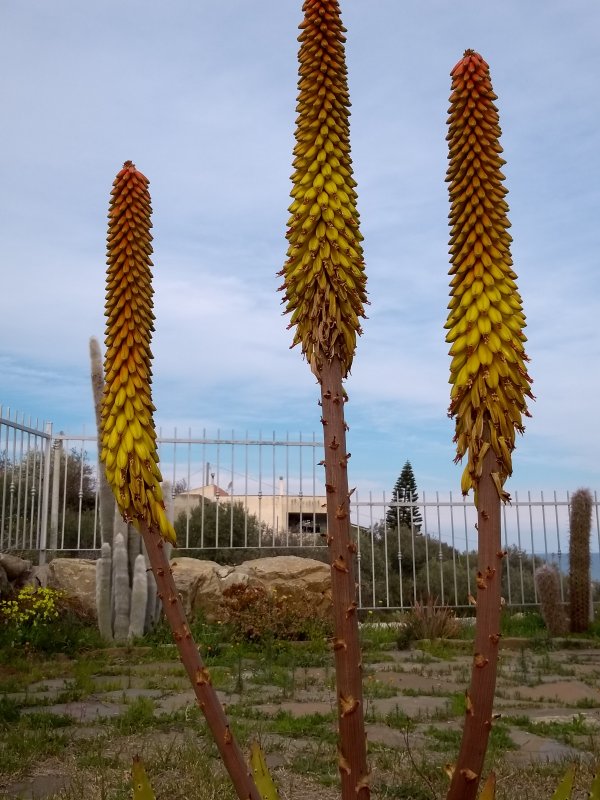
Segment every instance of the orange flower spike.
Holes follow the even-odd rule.
[[[125,519],[139,528],[141,522],[158,531],[168,541],[175,543],[175,531],[166,516],[160,483],[162,479],[159,469],[151,394],[151,335],[153,330],[151,254],[151,209],[147,178],[128,160],[115,179],[111,195],[107,244],[106,336],[105,383],[102,406],[101,459],[121,513]]]
[[[474,51],[468,49],[453,70],[448,123],[449,165],[446,179],[449,184],[450,210],[451,295],[446,341],[451,343],[450,381],[452,385],[449,415],[456,419],[457,462],[469,451],[468,463],[463,473],[461,485],[464,494],[478,486],[485,454],[491,445],[498,462],[498,488],[503,500],[509,497],[501,488],[512,472],[511,455],[515,445],[515,431],[523,432],[522,416],[529,416],[525,397],[532,397],[523,342],[525,321],[510,252],[511,240],[503,182],[499,118],[487,63]]]
[[[345,377],[350,370],[366,302],[366,280],[356,195],[349,144],[349,99],[344,48],[345,38],[337,0],[304,0],[304,20],[300,26],[298,117],[295,138],[290,215],[286,237],[289,243],[286,263],[282,270],[285,310],[291,314],[290,328],[296,327],[292,346],[299,344],[313,371],[318,378],[323,362],[338,356]]]

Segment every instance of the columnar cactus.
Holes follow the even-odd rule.
[[[112,589],[112,560],[111,547],[108,542],[103,542],[101,550],[101,556],[96,562],[96,605],[98,625],[101,636],[107,641],[111,641],[113,637]]]
[[[535,570],[534,578],[537,592],[539,598],[542,617],[551,636],[562,636],[568,631],[568,623],[561,600],[559,571],[552,565],[544,564]]]
[[[144,551],[142,539],[117,513],[117,508],[112,490],[107,481],[105,471],[100,469],[99,484],[100,527],[102,544],[101,557],[97,560],[96,589],[96,601],[98,626],[102,636],[108,641],[130,639],[134,636],[141,636],[153,628],[162,610],[160,602],[156,596],[156,583],[151,571],[144,570],[143,576],[146,595],[144,606],[145,623],[142,627],[137,623],[132,625],[133,617],[140,607],[131,603],[129,610],[130,617],[127,625],[125,618],[126,597],[131,594],[135,577],[135,561]],[[104,383],[101,352],[99,342],[93,336],[90,340],[90,358],[92,386],[99,444],[102,436],[101,411]],[[112,578],[115,567],[113,557],[116,551],[120,555],[123,545],[127,554],[128,569],[125,583],[125,572],[118,584]],[[113,625],[118,618],[119,622],[116,632]],[[116,543],[120,536],[121,542],[117,547]],[[138,582],[143,578],[139,573]],[[144,556],[145,564],[148,557]]]
[[[146,608],[148,600],[148,584],[146,576],[146,560],[143,554],[136,556],[131,593],[130,613],[128,635],[128,639],[137,638],[143,636],[145,630],[146,618]]]
[[[592,512],[592,495],[588,489],[579,489],[571,496],[570,525],[569,570],[570,628],[572,632],[583,632],[588,629],[590,616],[590,543]]]

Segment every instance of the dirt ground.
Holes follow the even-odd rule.
[[[3,694],[5,701],[21,704],[21,714],[44,714],[63,721],[67,744],[63,753],[37,759],[25,769],[6,773],[0,763],[0,796],[6,798],[34,798],[69,797],[75,769],[85,770],[85,763],[97,765],[80,757],[97,743],[99,763],[127,764],[134,753],[160,747],[175,749],[193,737],[203,734],[192,691],[175,653],[166,651],[164,660],[132,663],[122,656],[113,658],[84,678],[62,677],[33,681],[22,690]],[[598,761],[597,737],[600,732],[600,649],[536,650],[509,640],[501,650],[495,706],[501,735],[494,746],[498,755],[516,769],[538,764]],[[242,664],[215,669],[215,684],[242,741],[256,728],[284,800],[337,797],[334,772],[324,766],[335,747],[335,697],[332,666],[293,666],[286,673],[263,664]],[[387,769],[381,755],[409,754],[423,763],[428,753],[440,762],[453,759],[462,724],[464,693],[469,679],[471,659],[467,652],[449,649],[437,654],[435,649],[416,647],[408,651],[386,650],[365,659],[364,700],[368,739],[376,772]],[[131,718],[129,730],[120,721]],[[141,715],[136,729],[135,712]]]

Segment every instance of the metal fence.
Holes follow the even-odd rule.
[[[327,527],[322,469],[322,442],[313,435],[278,438],[274,435],[253,437],[218,431],[216,437],[179,435],[176,429],[171,436],[159,431],[158,444],[168,511],[176,525],[180,554],[227,561],[277,554],[299,554],[326,560]],[[435,595],[441,603],[459,607],[469,604],[476,560],[476,512],[471,499],[442,492],[421,492],[416,504],[409,499],[392,502],[385,493],[363,492],[358,488],[351,497],[351,521],[358,548],[360,608],[406,608],[422,597]],[[0,407],[0,551],[31,552],[42,563],[49,555],[94,557],[100,549],[96,435],[54,434],[51,423],[32,421]],[[538,603],[533,573],[542,562],[554,562],[559,567],[563,600],[567,593],[570,493],[514,493],[512,503],[503,507],[502,543],[509,556],[503,560],[502,592],[509,606],[526,606]],[[593,576],[600,580],[600,534],[598,493],[594,492],[592,528]]]

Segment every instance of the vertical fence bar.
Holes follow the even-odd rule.
[[[564,588],[562,572],[562,554],[560,536],[557,494],[555,489],[553,494],[554,498],[555,518],[556,524],[557,546],[557,551],[559,570],[561,600],[564,604]]]
[[[518,492],[515,491],[516,524],[517,528],[519,568],[520,572],[521,596],[521,604],[525,604],[524,582],[523,567],[523,550],[521,536],[521,532],[519,512]]]
[[[245,473],[244,496],[244,506],[245,510],[244,515],[244,546],[248,547],[248,471],[248,431],[245,432],[245,440],[246,444],[245,449]]]
[[[509,607],[512,603],[512,591],[510,571],[510,551],[508,541],[508,529],[506,515],[506,504],[503,504],[502,509],[502,524],[504,532],[505,548],[508,554],[504,561],[506,562],[507,580],[507,587],[508,601]]]
[[[532,579],[534,591],[534,601],[537,605],[537,589],[535,579],[536,564],[533,528],[532,501],[531,503],[531,492],[528,490],[528,505],[529,515],[530,533],[532,565]]]
[[[63,488],[62,511],[61,538],[61,549],[65,549],[65,537],[66,521],[67,499],[68,462],[68,457],[69,443],[67,439],[66,443],[67,445],[62,454],[64,457],[64,473]]]
[[[544,548],[544,553],[546,564],[548,561],[548,555],[547,534],[544,495],[542,490],[540,494],[541,500],[542,522],[543,526]]]
[[[594,493],[595,510],[596,524],[596,528],[598,544],[598,553],[600,559],[600,529],[599,510],[599,506],[597,492],[596,490]]]
[[[374,531],[373,514],[372,491],[369,491],[369,520],[370,538],[371,560],[371,568],[372,602],[371,604],[374,609],[376,606],[376,586],[375,563]]]
[[[188,455],[187,460],[187,474],[186,481],[187,491],[185,501],[185,518],[186,522],[185,535],[185,547],[189,549],[190,525],[190,516],[191,518],[190,505],[191,478],[192,440],[191,432],[191,426],[188,430],[188,446],[187,451]]]
[[[430,579],[429,550],[429,526],[427,520],[427,507],[425,494],[425,490],[423,493],[423,520],[425,531],[424,535],[425,543],[426,580],[427,592],[427,597],[431,596]],[[411,506],[410,515],[411,529],[414,529],[412,510]]]
[[[8,548],[11,549],[12,545],[14,497],[16,488],[15,481],[16,459],[16,444],[17,436],[18,412],[15,412],[15,424],[12,430],[12,447],[11,470],[11,474],[9,490],[9,516],[8,539]]]
[[[286,495],[285,504],[285,510],[282,509],[282,513],[284,517],[282,524],[284,525],[286,540],[286,546],[289,546],[290,535],[289,526],[289,502],[288,500],[290,492],[290,482],[289,478],[290,474],[289,465],[289,430],[286,434],[285,461],[285,489]]]
[[[262,535],[263,531],[262,518],[263,520],[262,511],[262,498],[263,494],[262,487],[262,472],[263,450],[262,446],[263,442],[262,435],[262,431],[259,431],[259,443],[258,447],[259,463],[258,467],[259,471],[258,482],[258,517],[259,521],[258,544],[259,549],[262,548]]]
[[[445,605],[444,581],[443,562],[443,554],[441,532],[442,530],[440,514],[439,496],[439,492],[436,490],[436,505],[438,529],[439,560],[440,576],[441,600],[442,605]]]
[[[215,547],[219,547],[219,533],[220,525],[219,525],[221,513],[221,443],[221,431],[217,428],[217,475],[214,488],[216,505],[215,514]]]
[[[389,573],[388,541],[387,520],[387,516],[385,513],[386,504],[385,499],[385,491],[382,496],[384,512],[383,522],[384,528],[383,532],[384,540],[384,552],[385,574],[385,584],[386,606],[388,609],[390,606]]]
[[[356,515],[357,523],[356,521],[357,535],[357,572],[358,594],[358,604],[359,608],[363,608],[362,595],[362,539],[360,527],[360,515],[359,494],[357,490],[355,494],[356,500]]]
[[[317,531],[317,513],[316,476],[316,437],[314,431],[313,433],[312,440],[313,444],[311,452],[312,452],[312,497],[313,519],[312,523],[313,535],[313,546],[317,546],[318,542]]]
[[[50,464],[52,444],[52,423],[46,422],[45,431],[47,435],[45,446],[44,465],[44,473],[42,483],[40,518],[39,557],[38,555],[39,564],[42,565],[46,562],[47,540],[48,512],[50,474]]]
[[[10,428],[6,424],[4,455],[2,457],[3,472],[2,481],[2,506],[0,512],[0,549],[2,552],[5,548],[4,536],[5,532],[6,504],[6,493],[9,465],[8,449],[9,435]],[[8,421],[10,418],[10,408],[8,408],[7,413]],[[2,410],[0,406],[0,411]]]
[[[299,524],[300,546],[304,546],[303,531],[303,459],[302,436],[300,432],[299,439],[300,443],[299,450]]]
[[[449,497],[450,506],[449,510],[450,516],[451,541],[452,545],[453,570],[454,590],[455,606],[459,606],[458,599],[457,570],[456,563],[455,531],[454,520],[454,509],[452,501],[452,492],[450,492]]]
[[[22,430],[19,436],[19,468],[17,490],[16,526],[15,529],[15,547],[18,548],[19,544],[20,521],[21,509],[22,481],[23,483],[23,448],[24,438]],[[22,423],[24,427],[24,413],[22,416]]]
[[[403,557],[401,539],[401,534],[399,520],[398,507],[396,507],[397,517],[397,522],[396,529],[398,549],[398,561],[399,583],[400,609],[404,609],[403,588],[403,584],[402,563]]]
[[[230,511],[230,547],[234,548],[234,520],[235,492],[234,488],[235,470],[235,432],[232,428],[231,437],[231,464],[230,481],[228,487],[230,498],[229,497]]]
[[[209,491],[209,465],[206,460],[206,429],[203,429],[202,452],[203,486],[201,495],[200,546],[203,550],[205,546],[205,539],[204,535],[205,531],[205,496],[207,491]]]
[[[271,544],[274,548],[275,544],[276,513],[276,443],[276,434],[274,430],[272,433],[272,482],[273,486],[272,491],[272,527]]]
[[[462,499],[463,517],[465,536],[466,555],[467,577],[467,587],[468,595],[472,596],[471,583],[470,551],[467,514],[466,499],[464,495]]]

